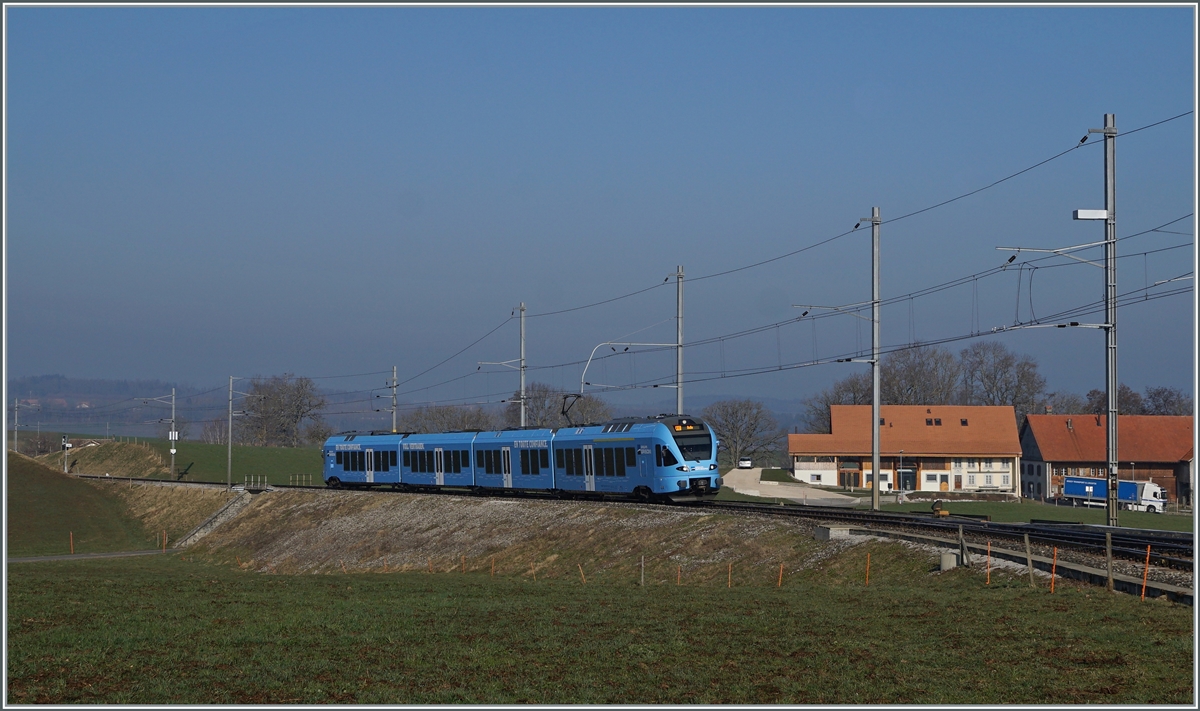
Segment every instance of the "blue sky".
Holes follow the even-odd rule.
[[[8,378],[48,373],[217,385],[230,375],[398,373],[407,381],[501,326],[479,344],[406,385],[411,400],[476,402],[516,387],[515,373],[477,363],[518,357],[517,322],[503,323],[521,300],[532,315],[599,302],[657,285],[681,263],[686,273],[685,342],[709,339],[798,317],[791,304],[845,304],[870,299],[870,231],[865,229],[800,254],[722,277],[691,279],[770,259],[841,234],[877,205],[882,210],[882,289],[885,300],[992,268],[1008,258],[996,246],[1059,247],[1102,239],[1102,223],[1071,222],[1073,208],[1103,208],[1103,149],[1090,145],[970,198],[890,224],[885,221],[974,190],[1068,149],[1110,112],[1123,132],[1188,112],[1195,106],[1195,15],[1192,7],[732,8],[116,8],[6,7],[6,364]],[[1123,241],[1118,275],[1121,293],[1191,272],[1194,262],[1195,114],[1117,140],[1118,235],[1123,237],[1185,217],[1160,231]],[[866,324],[844,317],[795,323],[686,349],[687,395],[801,398],[862,366],[829,364],[736,378],[719,374],[827,358],[870,345]],[[1102,270],[1084,265],[1037,270],[1018,270],[883,308],[884,346],[965,335],[1093,302],[1103,294]],[[607,340],[674,341],[675,285],[667,284],[628,299],[526,322],[530,378],[577,389],[580,365],[596,344]],[[1124,306],[1119,317],[1120,379],[1134,387],[1169,385],[1192,391],[1195,297],[1189,293]],[[995,336],[1010,348],[1036,357],[1052,391],[1104,387],[1103,334],[1097,330],[1026,329]],[[601,361],[587,379],[619,385],[670,381],[674,354],[644,352]],[[663,390],[638,389],[609,394],[618,403],[673,401]]]

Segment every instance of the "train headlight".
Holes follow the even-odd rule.
[[[715,464],[711,464],[709,468],[711,470],[716,470],[717,468],[717,464],[713,463]]]

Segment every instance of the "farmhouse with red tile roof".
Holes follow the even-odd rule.
[[[1038,415],[1030,414],[1022,428],[1020,437],[1024,463],[1021,474],[1023,495],[1032,498],[1051,498],[1061,494],[1064,477],[1069,475],[1106,477],[1107,471],[1106,415]],[[1118,454],[1119,476],[1121,480],[1152,481],[1165,489],[1170,500],[1190,503],[1193,460],[1193,417],[1182,416],[1141,415],[1118,415]]]
[[[1012,406],[882,405],[880,429],[880,490],[1018,493],[1021,450]],[[816,485],[870,488],[874,483],[872,466],[871,405],[832,405],[831,409],[831,434],[789,434],[789,450],[795,477],[801,482]]]

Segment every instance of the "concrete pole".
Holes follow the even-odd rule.
[[[19,399],[14,397],[14,426],[13,449],[14,452],[18,452],[18,440],[19,418]]]
[[[880,429],[879,425],[881,404],[880,396],[880,259],[879,238],[881,221],[879,207],[873,207],[870,219],[872,226],[872,366],[872,470],[874,479],[872,489],[872,511],[880,511],[880,467]]]
[[[178,432],[176,426],[176,404],[175,397],[176,389],[172,388],[171,400],[172,402],[172,413],[169,440],[171,459],[170,471],[172,480],[176,474],[176,460],[175,460],[178,438]]]
[[[1106,288],[1105,294],[1106,310],[1106,357],[1107,425],[1106,440],[1108,477],[1107,500],[1107,521],[1109,526],[1118,526],[1118,417],[1117,335],[1116,234],[1115,205],[1115,140],[1117,133],[1115,125],[1115,114],[1106,114],[1103,132],[1105,143],[1105,205],[1106,209],[1105,262]]]
[[[397,402],[396,398],[397,378],[397,367],[393,365],[393,376],[391,385],[392,395],[392,432],[394,435],[397,431]]]
[[[233,391],[233,376],[229,377],[229,391],[228,428],[227,451],[227,489],[231,489],[232,483],[232,419],[233,413],[232,409]]]
[[[680,264],[677,268],[677,338],[676,407],[676,414],[683,414],[683,326],[684,270]]]
[[[525,323],[526,307],[524,302],[520,302],[520,307],[520,416],[520,425],[523,429],[526,425],[526,378]]]

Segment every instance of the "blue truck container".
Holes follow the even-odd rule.
[[[1166,491],[1153,482],[1118,480],[1117,498],[1120,506],[1125,509],[1153,512],[1162,512],[1166,502]],[[1064,481],[1063,498],[1091,506],[1105,506],[1107,499],[1107,479],[1075,476],[1067,476]]]

